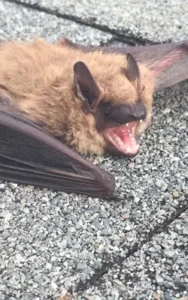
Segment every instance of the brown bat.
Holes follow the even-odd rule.
[[[151,120],[153,95],[156,90],[167,87],[188,78],[188,58],[187,42],[173,44],[139,47],[117,48],[86,47],[75,44],[65,39],[55,44],[50,44],[40,39],[27,43],[17,41],[2,43],[0,47],[0,113],[1,139],[0,162],[0,178],[23,183],[63,190],[68,193],[73,192],[102,197],[112,195],[115,189],[115,182],[113,176],[83,158],[78,154],[103,154],[107,151],[116,152],[125,155],[136,155],[140,149],[136,138],[149,126]]]

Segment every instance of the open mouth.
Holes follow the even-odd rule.
[[[105,139],[119,152],[123,153],[125,155],[133,156],[137,154],[139,150],[139,146],[138,142],[136,138],[136,128],[138,124],[142,122],[142,120],[138,121],[133,121],[115,128],[110,128],[105,130],[104,135]]]

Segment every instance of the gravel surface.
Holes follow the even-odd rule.
[[[80,25],[70,21],[62,19],[34,10],[25,8],[21,6],[16,4],[3,1],[0,1],[0,40],[15,39],[21,39],[28,40],[32,39],[36,37],[42,37],[49,41],[49,42],[53,42],[62,37],[65,36],[73,41],[85,44],[97,45],[108,42],[112,38],[111,34],[105,34],[99,30]]]
[[[56,0],[17,0],[20,2],[34,4],[57,11],[63,14],[76,16],[92,24],[93,23],[99,24],[102,26],[106,26],[119,32],[123,32],[126,34],[131,34],[155,41],[165,41],[169,39],[175,40],[186,39],[188,30],[188,2],[184,0],[162,0],[150,1],[146,0],[142,1],[136,0],[123,0],[109,1],[107,2],[103,0],[83,0],[75,2],[75,0],[66,0],[62,1]]]
[[[3,298],[6,294],[10,300],[17,299],[50,299],[49,295],[56,297],[63,291],[79,287],[88,286],[87,279],[96,272],[96,279],[104,269],[110,270],[113,266],[113,262],[122,266],[125,257],[132,251],[148,239],[148,235],[164,224],[183,207],[187,206],[187,148],[186,139],[187,131],[186,126],[185,97],[182,91],[186,91],[186,84],[182,90],[178,87],[167,92],[156,101],[153,125],[143,140],[142,153],[136,158],[129,160],[107,158],[101,158],[101,165],[110,170],[117,176],[117,184],[121,193],[127,196],[127,200],[120,203],[110,203],[96,199],[46,191],[40,191],[31,187],[24,187],[13,184],[1,184],[1,244],[1,286]],[[131,286],[127,285],[127,293],[136,293]],[[156,289],[151,285],[147,290],[149,294]],[[91,284],[97,284],[96,280],[91,280]],[[140,280],[145,280],[145,272]],[[174,277],[170,280],[175,286]],[[109,287],[110,277],[106,283]],[[181,99],[181,105],[176,101]],[[158,138],[159,143],[155,144]],[[177,237],[180,242],[181,237]]]
[[[142,137],[142,145],[140,154],[132,159],[127,159],[107,156],[95,158],[96,162],[116,176],[118,193],[126,199],[120,202],[106,202],[99,199],[44,190],[40,190],[33,187],[1,182],[0,191],[0,300],[18,300],[56,299],[61,294],[65,294],[67,290],[73,290],[76,298],[92,300],[107,299],[111,300],[120,299],[152,299],[151,296],[159,290],[164,290],[164,297],[155,300],[174,300],[180,298],[188,288],[186,276],[182,278],[181,275],[187,272],[187,212],[171,224],[168,231],[152,237],[157,232],[173,220],[174,216],[186,209],[188,194],[188,173],[187,169],[188,159],[188,131],[187,124],[188,116],[187,101],[188,83],[186,82],[158,94],[155,98],[154,107],[154,115],[152,125]],[[111,37],[99,31],[82,26],[12,4],[0,1],[0,11],[1,35],[4,39],[15,37],[30,39],[35,34],[54,40],[62,36],[62,32],[70,38],[74,35],[76,41],[96,44],[102,41],[106,41]],[[84,298],[84,294],[90,297]]]
[[[94,295],[96,300],[103,300],[107,299],[112,300],[128,299],[149,300],[187,300],[188,294],[188,210],[175,220],[161,233],[153,237],[151,241],[147,243],[138,251],[133,255],[123,261],[121,265],[116,265],[97,283],[97,287],[90,287],[83,293],[82,291],[75,295],[75,299],[83,299],[83,295],[88,298]]]

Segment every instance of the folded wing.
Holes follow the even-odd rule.
[[[115,187],[115,182],[114,178],[111,174],[89,162],[67,146],[53,137],[38,126],[34,124],[21,114],[11,103],[0,96],[0,139],[1,143],[0,152],[0,179],[20,183],[60,190],[69,193],[76,193],[99,197],[108,196],[113,194]]]

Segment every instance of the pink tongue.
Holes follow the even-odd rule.
[[[134,155],[138,152],[139,148],[139,146],[135,138],[135,129],[136,123],[134,122],[132,122],[125,125],[119,126],[121,127],[111,128],[107,129],[104,133],[104,135],[109,143],[113,145],[116,149],[126,155]]]
[[[121,139],[123,143],[127,145],[131,148],[136,148],[134,147],[138,145],[137,144],[135,138],[130,136],[129,131],[128,133],[128,128],[123,129],[121,128],[117,128],[113,129],[113,132]]]

